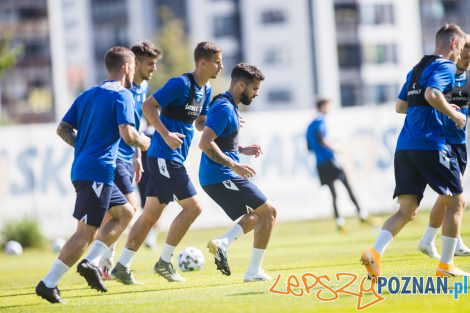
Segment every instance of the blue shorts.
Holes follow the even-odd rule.
[[[266,196],[260,191],[256,185],[249,181],[240,177],[227,180],[221,183],[203,186],[202,187],[205,192],[220,206],[230,218],[234,221],[240,217],[248,213],[252,210],[255,210],[266,202],[267,200]]]
[[[116,168],[114,180],[115,184],[124,195],[130,194],[134,191],[133,180],[134,175],[134,171],[132,163],[121,160],[116,160]]]
[[[83,222],[86,224],[100,227],[103,218],[108,209],[117,206],[126,204],[128,201],[116,185],[107,185],[103,183],[77,180],[72,182],[74,186],[77,194],[73,216],[78,220]]]
[[[394,194],[394,198],[400,195],[410,194],[417,195],[421,201],[426,185],[429,185],[433,190],[442,195],[456,195],[462,193],[462,189],[459,166],[456,158],[450,151],[444,150],[440,151],[432,150],[404,150],[395,152],[394,166],[395,164],[395,177],[396,185]]]
[[[460,173],[463,175],[465,171],[467,162],[467,151],[466,144],[452,144],[454,145],[450,145],[452,153],[454,154],[457,159],[458,165],[459,165]]]
[[[189,177],[183,164],[169,160],[147,156],[147,165],[149,176],[146,193],[147,196],[152,197],[157,197],[161,203],[168,203],[175,200],[176,201],[183,200],[192,197],[197,194],[197,193]]]

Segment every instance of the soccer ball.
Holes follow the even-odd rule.
[[[51,249],[52,251],[57,253],[60,252],[66,241],[62,238],[55,238],[51,243]]]
[[[4,250],[6,254],[19,256],[20,255],[23,253],[23,248],[19,242],[15,241],[11,240],[13,241],[8,241],[5,246]]]
[[[178,263],[179,267],[183,272],[192,271],[196,271],[201,270],[205,263],[205,259],[202,253],[199,249],[192,247],[188,247],[181,252],[178,257]]]

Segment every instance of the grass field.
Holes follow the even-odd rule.
[[[113,312],[195,312],[199,313],[212,312],[271,312],[356,312],[357,296],[341,294],[336,301],[321,302],[314,295],[321,288],[317,285],[311,293],[300,297],[282,295],[268,292],[274,282],[243,283],[242,279],[250,254],[252,234],[239,239],[232,247],[229,256],[232,272],[230,277],[222,276],[216,269],[211,256],[205,248],[205,243],[211,238],[221,233],[221,229],[191,231],[179,247],[195,246],[202,250],[206,258],[206,266],[201,272],[182,273],[188,281],[184,283],[168,283],[153,273],[153,266],[160,253],[143,248],[137,255],[133,264],[137,278],[146,284],[135,286],[124,286],[115,281],[107,282],[109,293],[101,294],[89,289],[83,279],[75,272],[75,268],[65,275],[59,286],[63,297],[68,303],[64,305],[51,305],[34,295],[34,286],[46,273],[56,257],[51,251],[26,251],[22,257],[12,257],[0,253],[0,312]],[[358,293],[361,278],[366,274],[358,261],[361,251],[373,244],[378,227],[362,225],[355,220],[348,220],[348,233],[337,233],[332,220],[320,220],[277,224],[264,263],[265,270],[275,278],[278,274],[283,274],[276,289],[286,291],[286,277],[293,274],[300,278],[303,273],[312,273],[319,276],[327,273],[333,280],[329,284],[335,290],[346,282],[335,282],[334,273],[347,272],[358,274],[359,279],[347,289]],[[419,214],[414,222],[410,223],[386,251],[382,262],[384,276],[432,276],[437,262],[422,255],[415,248],[427,222],[427,212]],[[470,312],[470,295],[461,295],[459,300],[453,300],[452,295],[395,295],[384,293],[385,300],[362,312]],[[470,271],[470,258],[456,258],[456,265]],[[463,226],[462,237],[470,244],[470,228]],[[362,301],[367,304],[376,298],[368,293]],[[326,290],[321,295],[326,298],[334,295]],[[449,279],[449,286],[455,282],[461,279]],[[468,225],[470,218],[466,217],[463,225]],[[159,238],[160,244],[164,237],[163,233]],[[120,239],[118,253],[123,243]],[[440,237],[437,244],[440,249]]]

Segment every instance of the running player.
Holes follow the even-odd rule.
[[[232,227],[223,235],[210,241],[208,245],[209,251],[213,254],[217,268],[225,275],[230,275],[231,271],[227,259],[227,251],[232,242],[240,236],[249,232],[254,229],[254,240],[251,258],[244,278],[244,282],[271,280],[270,276],[263,271],[261,265],[276,219],[276,209],[266,197],[249,179],[255,175],[255,170],[248,165],[240,163],[239,153],[257,157],[261,155],[262,151],[260,145],[240,146],[238,142],[238,135],[240,127],[239,110],[239,104],[249,105],[259,93],[260,85],[264,78],[262,72],[253,65],[243,64],[237,64],[232,71],[230,87],[228,91],[215,97],[210,107],[205,128],[202,135],[199,146],[203,152],[200,165],[199,174],[200,183],[204,190],[225,212],[234,221],[241,217],[240,221]]]
[[[425,56],[409,73],[396,103],[397,109],[404,104],[408,106],[405,122],[398,139],[394,160],[396,185],[393,197],[398,197],[398,211],[386,220],[372,248],[361,253],[361,261],[366,267],[370,278],[381,276],[380,263],[384,250],[405,225],[414,218],[425,188],[429,184],[431,188],[441,195],[447,209],[444,218],[442,232],[442,255],[435,274],[439,276],[453,276],[466,274],[453,264],[453,258],[458,237],[464,201],[457,159],[447,149],[443,123],[443,114],[449,116],[459,130],[466,124],[466,116],[456,110],[446,101],[444,94],[453,88],[456,70],[455,64],[464,45],[464,32],[455,24],[446,24],[436,34],[436,46],[434,54]]]
[[[199,131],[203,130],[211,94],[211,88],[208,81],[217,77],[223,67],[221,49],[215,44],[208,42],[200,42],[195,49],[194,56],[196,67],[193,73],[189,73],[170,79],[166,84],[143,103],[143,111],[150,123],[156,130],[152,138],[152,143],[147,155],[147,164],[150,177],[147,189],[147,197],[143,213],[132,227],[125,248],[122,252],[118,262],[112,271],[112,275],[124,284],[136,284],[135,280],[130,269],[131,262],[135,254],[145,239],[150,229],[160,217],[165,207],[172,201],[177,201],[182,210],[172,223],[159,259],[154,268],[155,272],[171,282],[185,281],[175,270],[172,264],[174,250],[202,209],[194,187],[183,164],[187,156],[188,150],[194,133],[193,122]],[[159,115],[157,108],[162,109]]]
[[[134,74],[134,54],[126,47],[112,47],[105,55],[106,68],[108,72],[108,80],[82,93],[75,101],[58,126],[57,133],[65,142],[76,149],[71,174],[71,178],[77,194],[73,216],[78,220],[76,231],[65,244],[50,271],[39,283],[35,290],[37,295],[52,303],[63,303],[57,284],[62,277],[78,260],[96,236],[108,207],[111,218],[101,230],[87,257],[77,265],[77,272],[86,279],[89,286],[99,291],[106,292],[106,288],[103,284],[98,266],[99,260],[108,247],[115,242],[131,220],[134,210],[120,191],[113,183],[118,145],[121,136],[129,145],[146,150],[150,143],[148,138],[138,133],[134,128],[133,103],[132,94],[125,87],[130,87]]]
[[[368,215],[366,211],[361,209],[349,183],[346,175],[343,169],[335,157],[336,146],[327,137],[327,130],[325,122],[326,115],[329,113],[330,105],[330,101],[326,99],[319,99],[316,104],[319,114],[311,123],[308,127],[306,135],[308,149],[315,153],[319,177],[321,185],[327,185],[330,190],[332,196],[334,213],[338,230],[344,230],[345,221],[338,211],[337,202],[337,196],[334,182],[338,180],[343,183],[348,193],[351,200],[355,206],[360,219],[363,222],[367,221]]]
[[[467,76],[467,72],[470,64],[470,36],[467,34],[465,45],[456,64],[457,69],[454,87],[450,93],[445,95],[449,103],[456,105],[465,116],[468,116],[468,107],[470,103],[470,81]],[[439,195],[430,214],[429,223],[418,246],[418,249],[429,257],[439,259],[440,256],[436,249],[434,241],[438,230],[442,224],[444,217],[445,209],[445,199]],[[461,129],[457,129],[452,121],[447,118],[445,120],[446,141],[451,146],[451,150],[457,159],[462,179],[467,164],[466,127]],[[463,242],[459,235],[455,253],[456,256],[470,256],[470,250]]]
[[[134,107],[135,129],[139,130],[142,113],[142,103],[147,98],[148,88],[148,81],[152,76],[156,69],[157,63],[162,56],[162,51],[149,42],[142,42],[133,46],[131,49],[135,56],[135,73],[132,85],[130,89],[134,100]],[[114,182],[119,189],[136,211],[139,204],[133,185],[134,179],[138,183],[142,176],[143,168],[141,154],[141,150],[128,145],[126,142],[121,140],[118,150]],[[115,249],[114,243],[106,252],[100,261],[100,269],[105,279],[111,279],[110,273],[114,264],[113,258]],[[103,223],[104,225],[107,221],[109,217],[107,214]]]

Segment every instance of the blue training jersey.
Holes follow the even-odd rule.
[[[115,81],[106,81],[82,93],[75,101],[62,119],[62,121],[67,123],[77,130],[75,145],[74,160],[72,165],[71,176],[72,181],[79,180],[101,182],[112,186],[114,178],[115,166],[120,138],[119,129],[119,125],[126,124],[130,124],[134,125],[133,104],[133,100],[131,92]]]
[[[212,129],[218,137],[228,137],[239,131],[239,125],[238,105],[233,100],[231,95],[228,91],[224,93],[224,97],[219,98],[210,106],[206,122],[206,126]],[[199,170],[199,178],[201,186],[216,184],[240,176],[231,169],[212,160],[204,153],[202,153]],[[224,151],[224,154],[239,164],[239,151]]]
[[[134,103],[134,111],[135,127],[138,131],[140,127],[140,122],[142,115],[142,104],[145,100],[147,96],[148,90],[148,81],[144,81],[138,86],[133,83],[131,88],[129,89],[133,95]],[[131,162],[134,155],[136,149],[126,144],[124,140],[121,140],[119,146],[117,159],[122,160],[127,162]]]
[[[182,139],[183,143],[179,148],[172,150],[165,142],[157,130],[152,137],[151,144],[147,154],[152,157],[161,158],[174,161],[182,164],[186,159],[193,136],[194,132],[193,122],[189,123],[171,118],[164,114],[160,114],[161,121],[170,132],[177,132],[186,136]],[[188,100],[191,88],[191,83],[189,77],[182,75],[171,79],[161,88],[152,95],[159,104],[163,111],[164,107],[178,106],[183,107],[187,105]],[[208,82],[205,87],[194,84],[194,100],[199,103],[204,97],[204,103],[200,115],[207,115],[208,107],[211,95],[211,87]]]
[[[334,159],[334,152],[329,148],[321,144],[319,140],[327,136],[327,131],[325,123],[325,115],[321,114],[314,119],[308,127],[306,135],[307,143],[309,151],[313,151],[316,157],[317,165],[318,166],[330,160]]]
[[[448,102],[459,106],[461,113],[468,117],[468,107],[469,103],[468,94],[468,88],[464,88],[467,86],[467,72],[462,72],[461,74],[457,74],[455,78],[455,82],[454,87],[450,93],[446,94]],[[457,129],[454,122],[447,116],[445,116],[445,130],[446,142],[451,145],[456,144],[466,144],[466,126],[461,129]]]
[[[446,150],[446,140],[444,130],[444,115],[436,109],[426,102],[424,104],[415,105],[408,100],[408,97],[420,95],[424,100],[424,92],[427,87],[438,89],[444,94],[452,89],[454,84],[456,69],[455,64],[449,60],[437,57],[424,67],[416,82],[411,83],[413,74],[413,69],[408,73],[406,81],[400,92],[398,98],[408,102],[408,107],[404,125],[400,133],[397,143],[396,150]]]

